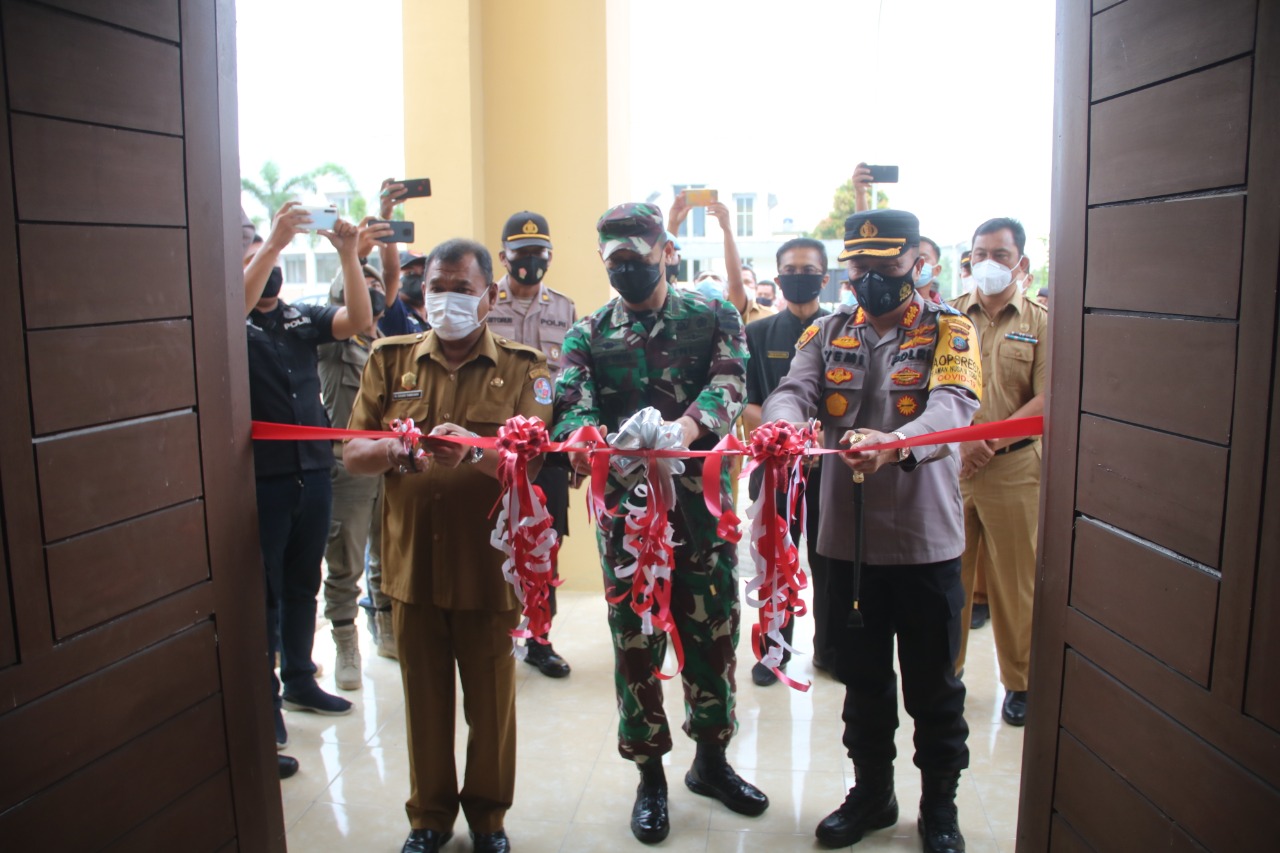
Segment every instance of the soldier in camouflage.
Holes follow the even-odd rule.
[[[660,210],[651,204],[633,203],[610,208],[598,222],[600,253],[618,298],[577,323],[565,338],[556,398],[554,435],[562,440],[580,426],[597,425],[614,432],[631,413],[654,406],[666,421],[681,425],[686,447],[709,450],[728,431],[744,406],[746,350],[741,319],[729,304],[668,286],[666,270],[674,261],[674,251],[665,234]],[[676,482],[677,502],[670,515],[675,539],[672,610],[686,657],[682,677],[686,707],[685,732],[697,743],[697,756],[684,781],[693,792],[714,797],[739,814],[759,815],[768,807],[768,797],[736,774],[726,761],[725,748],[734,733],[735,652],[740,618],[735,579],[736,547],[720,538],[702,495],[701,459],[689,459]],[[657,843],[668,835],[667,787],[660,758],[673,747],[662,700],[662,686],[655,674],[667,649],[665,634],[644,635],[640,619],[625,601],[609,605],[609,623],[615,649],[620,755],[638,764],[641,778],[630,826],[641,842]],[[623,550],[624,519],[616,516],[597,535],[609,598],[629,593],[630,578],[618,579],[616,570],[633,559]],[[605,493],[609,510],[637,496],[612,472]],[[586,452],[570,454],[576,471],[584,475],[590,468]],[[721,494],[729,495],[726,471]]]

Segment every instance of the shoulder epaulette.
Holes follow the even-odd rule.
[[[385,347],[394,346],[407,345],[411,346],[421,342],[426,336],[426,332],[419,332],[410,334],[382,337],[373,342],[373,346],[371,351],[377,351]]]

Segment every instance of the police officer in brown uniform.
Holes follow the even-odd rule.
[[[965,545],[955,458],[948,444],[878,451],[874,445],[968,425],[978,407],[981,380],[977,336],[969,319],[921,297],[912,286],[922,266],[917,217],[904,211],[871,210],[847,218],[843,254],[858,303],[816,321],[800,337],[790,371],[762,407],[763,421],[804,422],[817,413],[828,448],[857,446],[861,453],[824,457],[818,551],[829,557],[830,643],[835,649],[835,673],[846,686],[844,743],[855,766],[856,780],[843,805],[821,822],[815,834],[823,844],[836,847],[854,844],[869,830],[895,825],[899,816],[892,775],[898,719],[893,655],[896,640],[905,706],[915,723],[915,761],[923,777],[918,827],[927,852],[952,853],[965,849],[954,802],[960,771],[968,766],[967,725],[963,715],[965,688],[953,673],[964,600],[959,561]]]
[[[576,320],[576,306],[570,298],[546,285],[545,276],[553,256],[547,221],[537,213],[522,211],[511,216],[503,227],[500,260],[507,273],[498,283],[497,301],[485,319],[495,332],[519,343],[541,350],[546,357],[553,380],[560,370],[564,337]],[[561,537],[568,536],[568,467],[553,456],[538,474],[535,485],[543,489],[557,534]],[[552,647],[546,636],[547,642],[527,641],[526,663],[536,666],[545,675],[558,679],[570,674],[570,666]],[[555,587],[549,595],[552,615],[556,612]]]
[[[510,850],[502,823],[513,798],[515,779],[515,681],[510,632],[519,622],[518,603],[501,570],[503,555],[489,543],[493,524],[486,513],[500,498],[496,453],[426,438],[426,459],[406,456],[398,439],[356,439],[349,442],[343,461],[352,474],[387,474],[383,512],[383,589],[390,598],[405,697],[412,791],[406,806],[412,829],[403,852],[436,851],[449,840],[459,807],[465,813],[476,851]],[[550,421],[553,385],[542,353],[494,333],[483,321],[497,297],[488,250],[469,240],[449,240],[434,249],[428,259],[424,285],[431,332],[378,340],[368,361],[350,423],[351,429],[387,430],[395,419],[411,419],[429,435],[495,435],[507,419],[518,414]],[[459,791],[455,763],[455,672],[460,675],[468,734],[465,780]]]
[[[961,448],[961,490],[964,500],[966,543],[962,569],[967,596],[958,668],[963,667],[977,571],[983,573],[1002,684],[1006,690],[1001,717],[1012,726],[1025,725],[1035,573],[1041,446],[1037,437],[965,443]],[[1020,286],[1030,267],[1024,254],[1025,230],[1015,219],[997,218],[981,224],[974,235],[971,262],[974,290],[952,301],[952,305],[972,319],[981,334],[984,383],[983,402],[974,419],[975,424],[1043,414],[1047,382],[1047,310],[1023,294]]]

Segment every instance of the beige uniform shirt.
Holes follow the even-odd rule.
[[[762,420],[802,422],[816,415],[824,429],[826,447],[835,449],[846,430],[863,427],[885,432],[900,431],[908,437],[969,425],[978,406],[982,372],[976,355],[980,340],[968,319],[916,295],[898,327],[881,338],[859,310],[846,305],[807,328],[801,337],[788,374],[764,402]],[[948,445],[914,448],[912,461],[884,466],[864,481],[864,562],[873,565],[901,565],[931,563],[956,558],[965,548],[958,456]],[[839,458],[829,454],[823,458],[818,553],[837,559],[852,560],[856,557],[852,472]]]
[[[970,318],[978,330],[982,341],[983,387],[982,404],[974,419],[974,423],[987,423],[1006,419],[1036,396],[1047,390],[1048,353],[1047,348],[1048,310],[1018,292],[994,320],[988,318],[974,293],[970,292],[950,301],[951,305]]]
[[[321,398],[331,424],[338,426],[348,423],[354,403],[359,391],[362,374],[369,357],[373,342],[362,335],[353,335],[350,339],[320,345],[317,349],[318,360],[317,367],[321,384]],[[336,440],[333,444],[335,457],[341,460],[344,443]]]
[[[538,294],[525,313],[513,295],[509,285],[509,277],[505,275],[498,285],[498,300],[485,318],[493,331],[514,341],[539,350],[544,354],[554,379],[561,368],[563,341],[568,330],[576,321],[576,306],[569,297],[542,284]]]
[[[743,320],[744,327],[751,322],[771,316],[777,313],[777,309],[772,307],[767,307],[759,304],[755,297],[749,297],[745,309],[740,312]]]
[[[433,466],[426,472],[413,474],[387,473],[383,508],[382,590],[393,598],[413,604],[431,604],[442,609],[506,611],[519,605],[501,570],[504,555],[489,543],[494,520],[487,516],[502,494],[498,481],[466,463],[452,468]],[[551,422],[552,382],[543,354],[486,330],[467,360],[454,370],[448,366],[433,332],[378,339],[367,363],[350,420],[351,430],[388,430],[393,420],[411,418],[424,434],[443,422],[455,423],[484,436],[492,436],[515,413]]]

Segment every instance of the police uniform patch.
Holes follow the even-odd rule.
[[[904,282],[900,290],[899,297],[900,301],[906,301],[910,296],[914,286],[909,282]],[[917,307],[913,305],[912,307]]]
[[[972,333],[972,325],[966,316],[940,316],[938,342],[934,355],[929,384],[929,390],[939,387],[956,386],[966,388],[980,400],[982,387],[982,368],[980,360],[970,352],[969,340]]]
[[[847,369],[843,368],[832,368],[826,372],[826,378],[834,384],[840,385],[850,381],[853,377],[853,373]]]
[[[791,354],[784,351],[767,351],[767,358],[780,359],[787,359],[791,357]]]
[[[893,384],[899,386],[912,386],[918,383],[922,376],[919,372],[905,366],[891,375],[890,379]]]
[[[401,378],[401,384],[403,388],[410,389],[415,388],[417,384],[417,375],[412,372],[406,372]]]
[[[900,350],[904,351],[913,348],[931,345],[935,343],[936,336],[931,334],[922,334],[918,333],[914,334],[900,345]]]
[[[855,311],[853,319],[854,325],[862,325],[866,323],[866,313],[860,305]]]
[[[550,359],[555,360],[559,360],[561,353],[561,349],[557,346],[550,347],[548,355]]]
[[[848,407],[848,402],[844,395],[840,393],[833,393],[827,396],[825,407],[826,406],[827,413],[834,417],[840,417],[844,415]]]
[[[800,350],[816,336],[819,330],[818,325],[809,325],[804,331],[796,343],[796,349]]]
[[[832,346],[843,349],[857,349],[860,345],[860,340],[852,336],[842,336],[832,341]]]
[[[552,385],[550,379],[545,376],[540,376],[534,380],[533,388],[535,401],[540,404],[546,405],[552,403]]]
[[[490,381],[490,386],[500,388],[504,386],[505,382],[502,377],[496,377]]]
[[[913,302],[907,309],[902,318],[901,323],[902,327],[909,328],[914,324],[920,313],[920,304]]]
[[[913,415],[918,411],[919,407],[918,401],[912,394],[903,395],[896,401],[895,406],[898,412],[905,417],[909,417]]]

